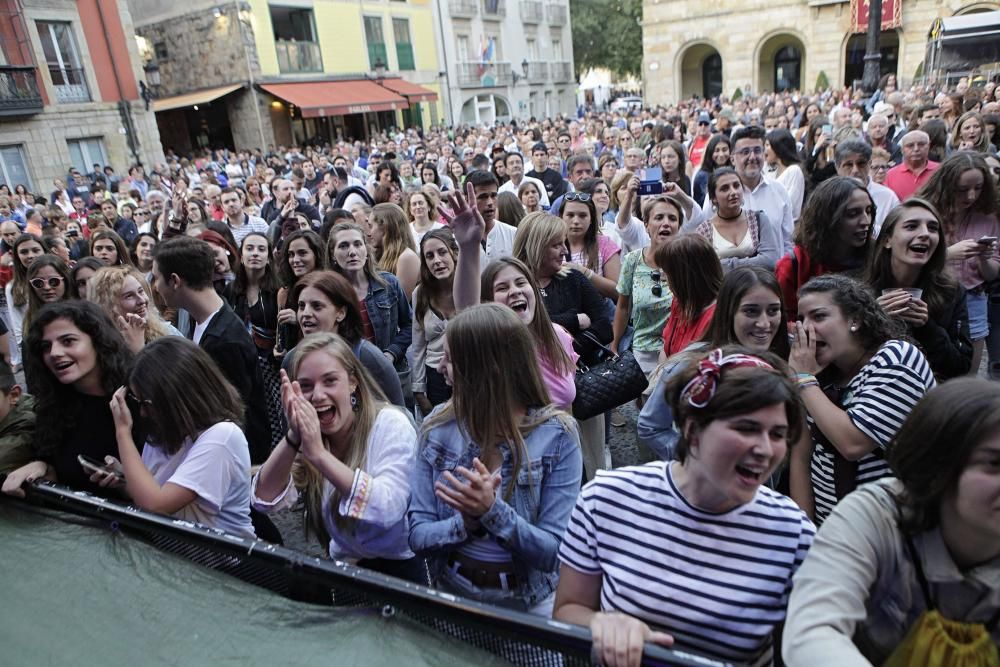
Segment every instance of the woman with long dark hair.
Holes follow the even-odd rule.
[[[966,374],[970,371],[973,352],[969,331],[966,291],[946,268],[947,248],[939,215],[932,205],[922,199],[910,198],[890,213],[884,222],[878,238],[872,246],[865,272],[865,282],[873,288],[878,297],[878,303],[889,316],[901,320],[919,344],[939,381]]]
[[[707,196],[707,185],[710,175],[717,169],[723,167],[732,167],[731,152],[732,146],[728,137],[723,134],[716,134],[710,139],[705,151],[703,159],[693,181],[693,198],[703,209],[708,201]]]
[[[414,310],[412,352],[414,364],[412,379],[415,402],[425,414],[429,414],[433,408],[451,398],[451,390],[438,368],[444,353],[444,336],[447,324],[457,311],[453,295],[455,272],[459,248],[451,231],[447,229],[435,229],[425,234],[420,243],[421,258],[420,281],[413,294]]]
[[[77,456],[83,455],[100,462],[117,454],[116,429],[109,403],[114,392],[127,381],[133,357],[117,328],[97,305],[85,301],[74,300],[48,304],[40,310],[26,336],[24,361],[26,378],[36,401],[36,423],[34,439],[37,460],[11,473],[3,487],[5,493],[21,494],[19,488],[24,481],[46,478],[77,489],[104,493],[101,487],[90,481],[90,473],[82,468]]]
[[[708,241],[699,235],[690,234],[681,236],[675,240],[662,246],[655,255],[656,264],[664,268],[667,283],[673,296],[673,303],[662,334],[663,346],[660,358],[661,362],[684,349],[692,342],[701,338],[713,318],[716,306],[716,299],[724,276],[722,268],[714,249]]]
[[[765,145],[765,160],[772,171],[771,175],[787,190],[792,207],[792,213],[793,221],[798,221],[800,217],[805,193],[805,178],[801,165],[801,159],[798,154],[795,140],[790,131],[783,129],[773,130],[767,134]]]
[[[797,290],[811,278],[829,273],[847,273],[861,275],[867,258],[872,224],[875,217],[874,203],[864,184],[854,178],[837,176],[824,182],[812,192],[795,231],[795,244],[791,252],[781,258],[774,269],[783,291],[784,300],[790,321],[796,319]]]

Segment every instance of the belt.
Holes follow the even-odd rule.
[[[453,554],[448,557],[447,563],[449,568],[452,572],[461,576],[479,588],[490,588],[508,591],[517,589],[519,585],[519,579],[506,563],[496,564],[474,561],[484,567],[477,567],[464,564]]]

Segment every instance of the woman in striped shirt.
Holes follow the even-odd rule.
[[[789,364],[796,373],[810,428],[811,441],[793,451],[790,467],[791,496],[820,524],[840,499],[860,485],[889,475],[884,458],[885,448],[918,401],[935,385],[933,373],[923,353],[914,345],[901,339],[906,331],[898,320],[888,317],[866,285],[845,276],[831,274],[811,279],[799,290],[798,317],[793,338]]]
[[[798,440],[803,424],[801,403],[783,361],[764,351],[751,356],[742,348],[733,346],[712,350],[669,381],[666,391],[681,432],[676,451],[677,460],[599,472],[579,496],[559,552],[561,567],[553,618],[590,627],[596,656],[607,666],[639,665],[644,641],[680,647],[721,661],[770,665],[773,629],[783,622],[792,576],[803,560],[815,533],[813,524],[792,500],[762,485],[783,461],[790,444]]]

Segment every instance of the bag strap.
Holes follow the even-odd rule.
[[[600,342],[596,335],[589,330],[582,330],[578,335],[590,342],[604,351],[614,358],[615,358],[619,355],[615,355],[609,347]]]
[[[920,558],[913,544],[911,536],[906,535],[904,539],[906,547],[914,567],[916,576],[925,600],[925,604],[928,610],[936,610],[936,605],[930,592],[930,588],[922,568]],[[995,615],[994,621],[997,619]]]

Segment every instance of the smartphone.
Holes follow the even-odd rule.
[[[822,130],[824,134],[828,136],[832,136],[833,131],[833,127],[832,124],[824,124]]]
[[[78,461],[85,471],[91,474],[98,473],[111,474],[120,479],[124,479],[124,475],[120,472],[109,467],[105,463],[84,455],[78,455]]]
[[[640,170],[640,184],[638,192],[639,196],[657,195],[663,193],[662,174],[662,169],[659,167],[648,167]]]
[[[991,245],[997,241],[999,237],[993,236],[984,236],[975,241],[979,244],[987,245]]]

